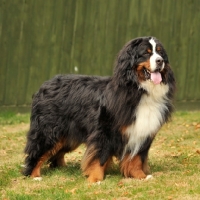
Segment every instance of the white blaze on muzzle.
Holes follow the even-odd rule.
[[[156,43],[152,37],[149,41],[152,46],[152,54],[150,58],[150,64],[151,76],[151,80],[152,80],[154,84],[160,84],[161,80],[162,82],[162,77],[160,72],[158,71],[157,70],[157,62],[155,62],[159,59],[163,60],[163,59],[156,51]],[[160,66],[160,70],[161,72],[164,68],[164,63],[163,61],[161,68]]]

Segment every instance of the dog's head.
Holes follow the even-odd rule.
[[[137,84],[137,86],[141,86],[142,82],[149,81],[156,85],[157,84],[168,83],[173,76],[173,74],[169,65],[168,57],[166,52],[163,46],[157,38],[153,37],[141,37],[132,40],[127,43],[122,49],[119,53],[116,61],[116,65],[114,71],[114,76],[118,81],[119,85],[124,85]]]

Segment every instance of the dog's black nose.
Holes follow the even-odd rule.
[[[158,66],[158,67],[162,66],[163,62],[163,59],[161,57],[157,57],[159,58],[156,58],[156,63]]]

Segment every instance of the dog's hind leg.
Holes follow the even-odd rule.
[[[36,165],[33,169],[30,176],[34,178],[35,177],[40,177],[41,175],[41,168],[44,162],[45,162],[50,159],[50,158],[58,153],[58,151],[60,151],[63,147],[63,143],[61,142],[57,142],[54,147],[42,155],[38,160]]]

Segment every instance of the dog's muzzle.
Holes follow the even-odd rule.
[[[157,57],[155,61],[156,63],[156,71],[159,71],[160,72],[163,68],[164,61],[162,57]]]

